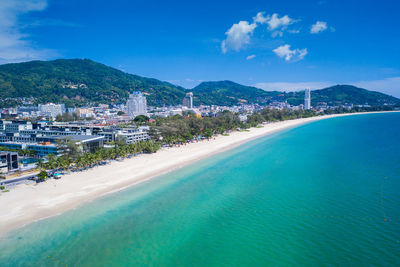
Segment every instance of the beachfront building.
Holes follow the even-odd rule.
[[[148,132],[138,129],[124,129],[117,132],[117,139],[123,141],[127,144],[137,143],[138,142],[142,141],[146,141],[150,139]]]
[[[143,115],[147,116],[147,103],[146,98],[140,91],[136,91],[130,95],[126,105],[127,107],[127,113],[130,117],[135,118],[136,116]]]
[[[190,93],[186,93],[186,95],[183,100],[183,106],[188,107],[186,108],[192,109],[193,107],[193,94],[191,91]]]
[[[50,103],[48,104],[39,104],[38,108],[41,116],[46,116],[54,118],[58,115],[62,115],[64,113],[65,109],[65,108],[64,104],[58,104]]]
[[[0,174],[5,174],[11,171],[15,171],[19,169],[18,162],[18,153],[14,152],[4,151],[0,151]]]
[[[49,143],[51,142],[40,142],[36,143],[31,143],[26,145],[26,149],[29,151],[34,151],[36,157],[44,157],[49,155],[50,154],[58,155],[59,154],[58,147],[54,144]]]
[[[79,148],[81,151],[93,153],[94,152],[99,148],[103,147],[104,145],[104,136],[84,135],[72,135],[68,136],[58,136],[53,138],[54,141],[51,143],[61,143],[64,141],[71,141],[75,143]]]
[[[311,91],[309,88],[305,90],[304,106],[305,111],[306,110],[310,110],[311,108]]]
[[[35,156],[42,157],[46,156],[50,154],[54,154],[57,155],[58,153],[58,149],[56,145],[49,142],[24,143],[22,142],[0,142],[0,147],[4,147],[8,149],[17,150],[17,151],[26,149],[26,150],[35,152]]]

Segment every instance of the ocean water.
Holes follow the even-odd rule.
[[[400,113],[388,113],[351,116],[318,121],[255,140],[239,147],[134,187],[106,196],[61,215],[37,222],[10,233],[0,239],[0,266],[257,266],[400,266]]]

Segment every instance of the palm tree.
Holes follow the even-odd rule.
[[[49,154],[48,157],[48,166],[50,169],[54,169],[57,168],[57,157],[53,154]]]
[[[40,169],[43,169],[45,165],[42,159],[39,159],[37,163],[37,167]]]
[[[39,181],[43,181],[48,178],[48,173],[46,171],[42,170],[37,176],[39,180]]]

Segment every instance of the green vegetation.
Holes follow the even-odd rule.
[[[5,186],[0,186],[0,190],[4,190],[5,188]]]
[[[285,110],[265,109],[260,112],[248,116],[246,122],[240,121],[238,114],[233,114],[228,111],[221,112],[215,117],[209,117],[199,118],[193,115],[185,116],[177,115],[165,118],[156,118],[156,122],[151,124],[151,131],[150,133],[153,139],[162,141],[162,143],[169,144],[182,143],[195,138],[209,138],[216,134],[228,134],[229,131],[240,129],[246,129],[258,126],[260,123],[270,121],[278,121],[297,118],[308,117],[316,115],[313,111],[293,111]]]
[[[46,169],[62,169],[66,170],[73,169],[78,170],[103,164],[108,160],[114,160],[120,158],[124,158],[141,153],[155,153],[160,147],[159,143],[151,141],[147,141],[130,144],[114,143],[114,148],[101,148],[92,153],[87,152],[85,153],[77,149],[73,143],[60,144],[61,156],[57,157],[49,154],[47,163],[41,163],[41,166]]]
[[[254,87],[241,85],[230,81],[220,81],[218,82],[204,82],[197,86],[191,90],[194,94],[194,104],[197,105],[201,104],[208,105],[220,105],[231,106],[241,104],[248,104],[255,103],[264,104],[268,103],[273,100],[280,100],[284,101],[283,97],[284,93],[275,91],[273,92],[266,91]]]
[[[36,99],[34,104],[49,102],[59,102],[64,103],[68,106],[78,106],[90,103],[121,103],[127,100],[129,92],[140,90],[145,93],[149,104],[158,106],[167,105],[175,105],[181,103],[185,93],[185,89],[171,84],[154,79],[146,78],[135,75],[128,74],[121,71],[93,61],[88,59],[71,59],[69,60],[62,59],[51,61],[33,61],[29,62],[0,65],[0,95],[1,99],[0,106],[15,106],[19,103],[14,100],[23,97],[32,97]]]
[[[262,127],[261,123],[281,121],[299,118],[305,118],[314,116],[323,115],[310,110],[299,110],[293,111],[286,109],[280,110],[267,108],[247,116],[246,122],[240,121],[238,114],[233,114],[228,111],[218,113],[216,117],[207,117],[199,118],[194,115],[184,116],[177,115],[165,118],[158,117],[154,123],[148,123],[151,127],[150,135],[155,140],[159,140],[164,144],[171,144],[184,143],[189,140],[205,138],[209,138],[216,134],[228,135],[231,130],[239,130],[244,131],[251,127]],[[368,111],[376,111],[390,109],[389,107],[375,107],[373,108],[355,108],[350,110],[341,108],[333,110],[327,110],[325,114],[331,114],[348,113]]]
[[[136,116],[133,121],[138,125],[141,125],[145,123],[149,120],[149,117],[148,117],[144,115],[138,115],[140,116]]]
[[[48,177],[48,173],[44,170],[42,170],[37,176],[39,180],[39,181],[43,181],[47,179]]]
[[[68,113],[64,113],[61,115],[57,115],[56,117],[56,121],[59,122],[66,122],[82,120],[82,118],[81,118],[76,114],[78,113],[71,113],[73,114]]]

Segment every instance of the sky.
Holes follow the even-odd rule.
[[[37,60],[49,60],[59,58],[88,58],[133,74],[160,79],[191,89],[202,81],[228,80],[269,90],[293,91],[306,88],[317,89],[337,84],[350,84],[400,97],[400,20],[398,16],[400,9],[400,1],[394,0],[345,0],[291,0],[203,1],[101,0],[0,0],[0,64]]]

